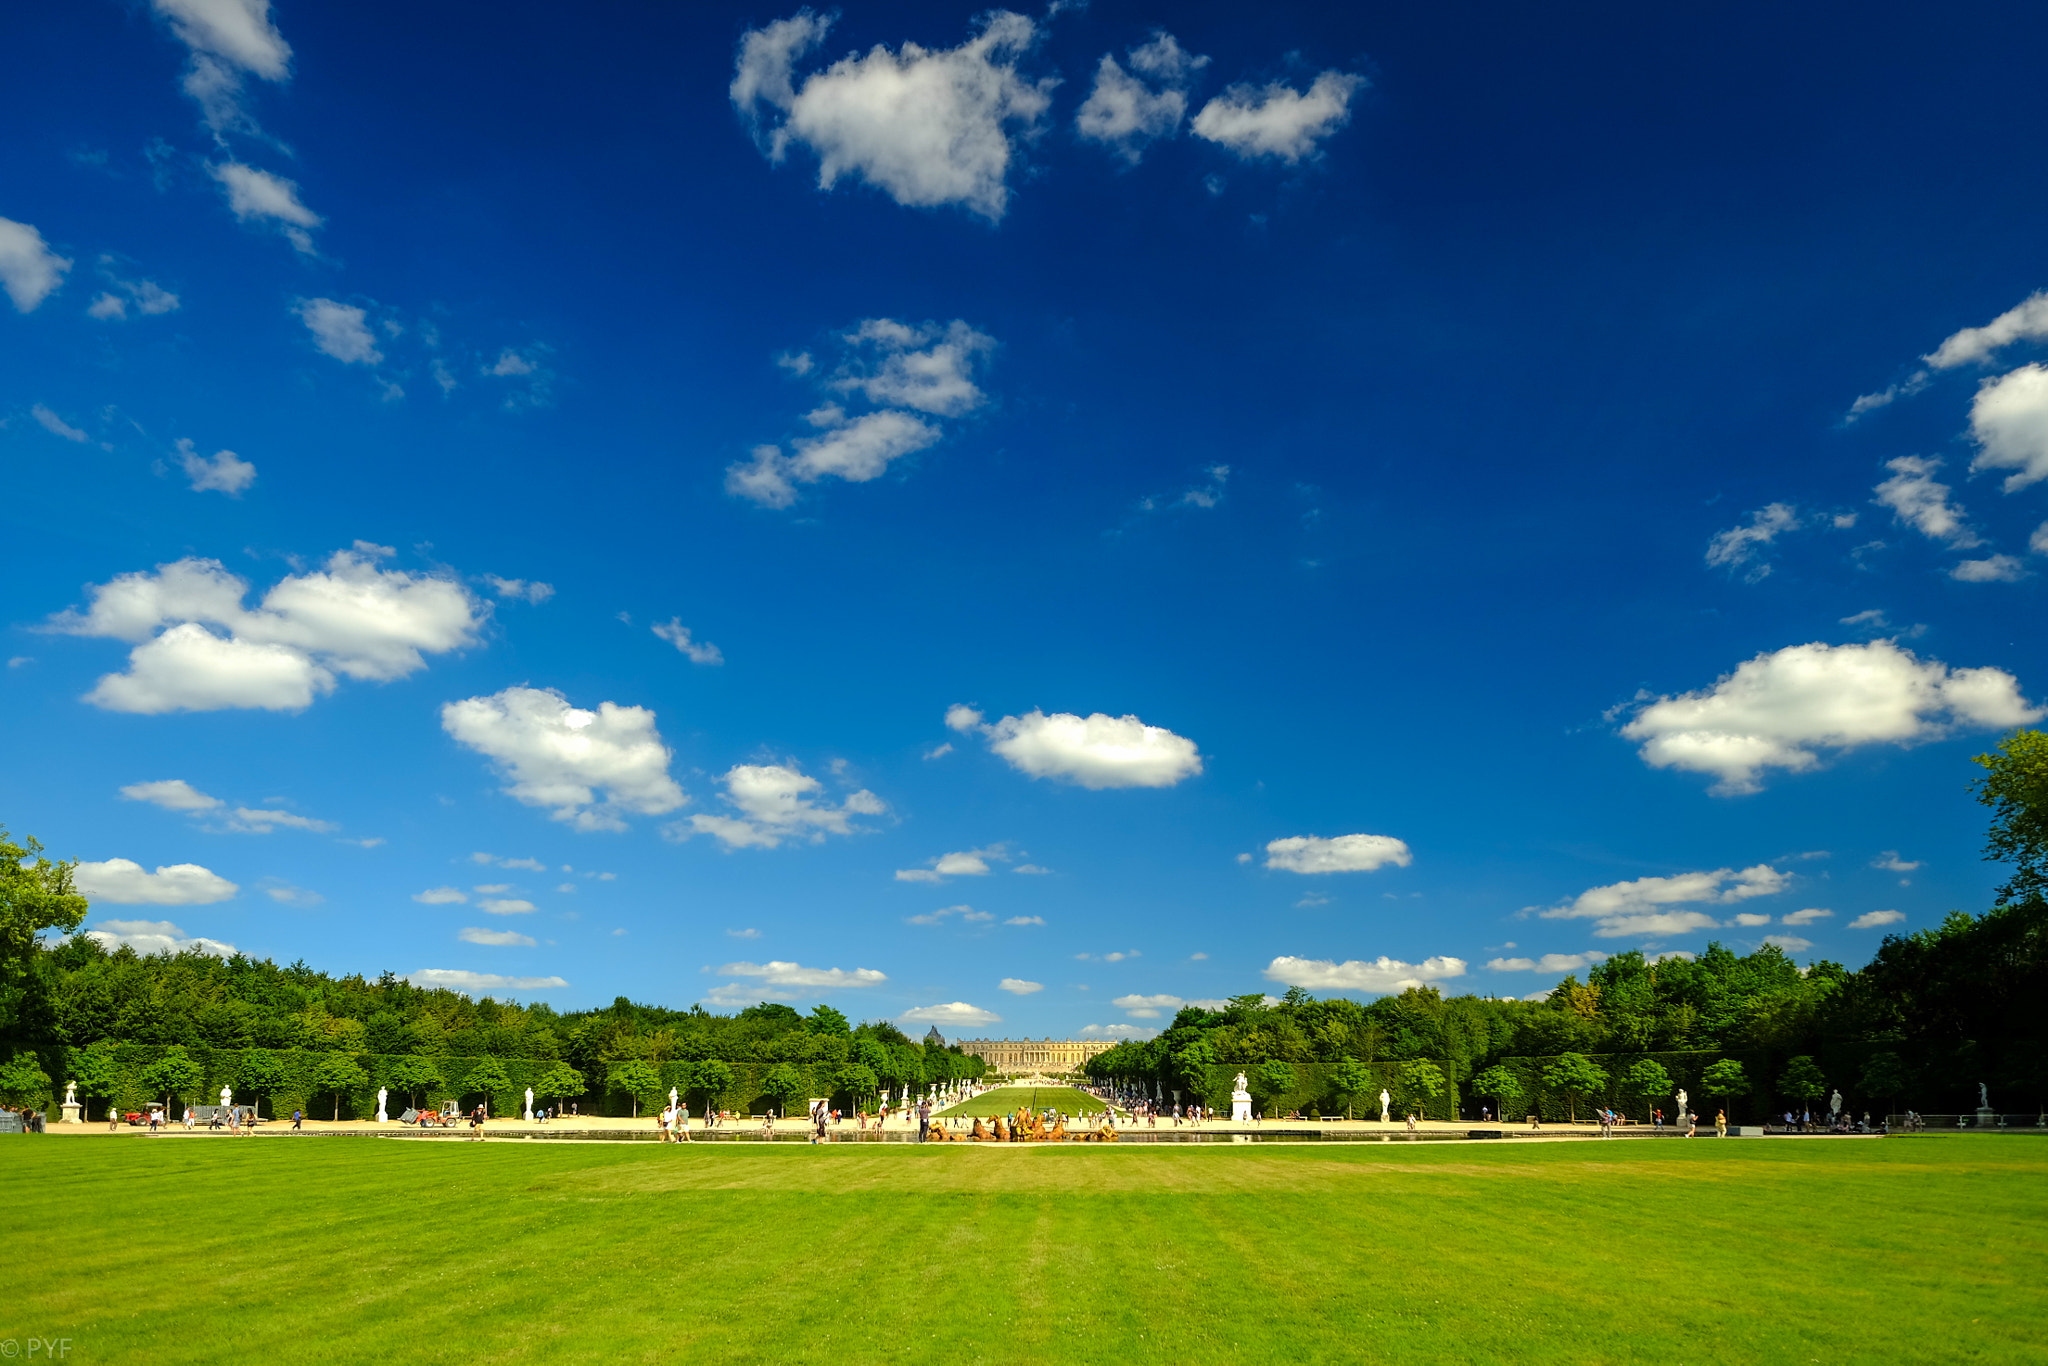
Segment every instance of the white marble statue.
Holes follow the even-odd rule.
[[[377,1122],[382,1123],[388,1122],[387,1106],[388,1088],[380,1087],[378,1094],[378,1107],[376,1116]]]
[[[231,1104],[232,1091],[228,1085],[223,1084],[219,1096],[219,1104],[225,1111]]]
[[[1243,1092],[1247,1090],[1247,1077],[1241,1070],[1235,1077],[1233,1081],[1233,1092]]]
[[[1388,1091],[1383,1088],[1379,1095],[1380,1106],[1382,1111],[1381,1118],[1383,1123],[1390,1122],[1389,1110],[1391,1097]]]
[[[1988,1088],[1985,1084],[1980,1082],[1979,1084],[1980,1096],[1980,1109],[1989,1109],[1988,1094]]]
[[[66,1081],[66,1091],[63,1104],[68,1105],[76,1105],[76,1081]]]
[[[1832,1094],[1830,1100],[1830,1113],[1831,1117],[1839,1115],[1842,1107],[1843,1099],[1837,1088]]]
[[[1674,1095],[1679,1107],[1677,1119],[1677,1124],[1682,1127],[1686,1124],[1688,1113],[1688,1095],[1684,1089],[1680,1087]]]
[[[1251,1121],[1251,1097],[1248,1090],[1245,1076],[1241,1071],[1234,1080],[1231,1117],[1233,1123],[1247,1123]]]
[[[525,1120],[530,1122],[534,1120],[533,1106],[534,1094],[532,1087],[527,1087],[524,1094],[525,1102]],[[672,1105],[673,1103],[673,1091],[672,1093]]]

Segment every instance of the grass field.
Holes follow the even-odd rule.
[[[698,1145],[263,1139],[13,1138],[0,1156],[0,1193],[14,1229],[0,1339],[70,1338],[72,1361],[217,1361],[228,1355],[297,1360],[662,1361],[985,1362],[1147,1359],[1200,1362],[2040,1361],[2048,1347],[2048,1140],[1927,1136],[1876,1141],[1658,1141],[1204,1148]]]
[[[1067,1115],[1097,1115],[1105,1110],[1103,1102],[1072,1087],[1058,1086],[1004,1086],[988,1092],[940,1112],[947,1117],[990,1117],[1014,1113],[1021,1108],[1039,1110],[1054,1108]]]

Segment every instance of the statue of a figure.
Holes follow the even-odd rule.
[[[63,1104],[68,1105],[76,1104],[76,1083],[74,1079],[66,1082],[66,1091]]]
[[[1842,1096],[1837,1088],[1832,1094],[1830,1100],[1830,1116],[1839,1115],[1842,1105]]]
[[[380,1087],[378,1094],[377,1122],[388,1122],[387,1106],[388,1088]]]
[[[1679,1107],[1678,1124],[1683,1125],[1688,1114],[1688,1096],[1684,1088],[1679,1088],[1674,1095]]]
[[[1246,1075],[1241,1070],[1235,1077],[1233,1083],[1233,1088],[1235,1092],[1246,1092],[1248,1088],[1247,1079]]]
[[[533,1105],[534,1093],[531,1087],[525,1089],[525,1120],[530,1121],[534,1120]],[[672,1088],[672,1097],[671,1101],[672,1107],[674,1093]]]
[[[225,1109],[230,1106],[232,1093],[231,1089],[228,1085],[224,1084],[219,1094],[219,1100],[221,1107]]]
[[[1390,1122],[1389,1115],[1389,1110],[1391,1097],[1387,1090],[1383,1088],[1379,1095],[1380,1106],[1382,1113],[1381,1117],[1383,1123]]]
[[[1980,1098],[1980,1108],[1989,1109],[1988,1096],[1988,1088],[1985,1084],[1980,1082],[1979,1084]]]

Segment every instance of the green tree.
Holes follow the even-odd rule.
[[[1514,1071],[1496,1063],[1476,1075],[1470,1083],[1470,1089],[1475,1096],[1490,1096],[1496,1099],[1498,1118],[1504,1120],[1507,1112],[1522,1095],[1522,1080]]]
[[[2039,900],[2048,889],[2048,733],[2023,728],[2007,736],[1994,751],[1974,757],[1987,775],[1972,786],[1979,801],[1994,813],[1985,849],[1985,859],[2013,864],[2015,870],[1997,892],[1999,903]]]
[[[256,1116],[260,1119],[261,1099],[272,1096],[288,1083],[288,1072],[283,1062],[275,1053],[260,1049],[251,1049],[244,1052],[237,1069],[236,1084],[238,1088],[249,1092],[257,1098]]]
[[[821,1002],[803,1022],[803,1026],[808,1032],[834,1036],[845,1036],[850,1034],[850,1025],[846,1015],[834,1008]]]
[[[16,845],[4,827],[0,827],[0,981],[10,982],[22,973],[37,950],[38,936],[51,929],[68,935],[81,924],[89,907],[88,899],[77,893],[73,882],[77,861],[53,861],[43,856],[43,847],[33,836]]]
[[[1898,1054],[1891,1052],[1874,1053],[1867,1061],[1860,1078],[1860,1090],[1867,1095],[1886,1099],[1894,1111],[1897,1107],[1897,1099],[1908,1087],[1908,1078],[1903,1063]]]
[[[118,1071],[113,1043],[102,1040],[80,1050],[74,1050],[70,1057],[71,1072],[70,1080],[75,1083],[79,1093],[89,1099],[108,1099],[113,1096],[118,1078]]]
[[[410,1105],[415,1109],[422,1108],[425,1103],[424,1093],[430,1088],[444,1085],[445,1078],[439,1066],[430,1058],[414,1055],[401,1057],[393,1063],[387,1074],[386,1084],[397,1087],[408,1096]]]
[[[1608,1074],[1580,1053],[1568,1052],[1546,1061],[1543,1070],[1544,1083],[1552,1089],[1564,1091],[1568,1100],[1568,1122],[1576,1123],[1576,1101],[1581,1098],[1589,1098],[1608,1083]]]
[[[879,1081],[872,1070],[860,1063],[849,1063],[838,1067],[835,1076],[835,1088],[850,1095],[858,1105],[874,1094]]]
[[[1262,1063],[1253,1068],[1248,1079],[1252,1091],[1260,1098],[1262,1114],[1275,1104],[1280,1096],[1293,1089],[1297,1083],[1296,1073],[1292,1065],[1283,1061],[1274,1060]]]
[[[162,1094],[167,1113],[172,1094],[191,1097],[202,1081],[202,1069],[182,1045],[173,1045],[155,1062],[146,1067],[142,1074],[143,1083],[154,1094]]]
[[[715,1058],[709,1058],[695,1064],[690,1071],[689,1078],[691,1087],[703,1094],[705,1111],[717,1109],[717,1099],[732,1088],[736,1080],[734,1071],[728,1063]]]
[[[21,1052],[0,1065],[0,1100],[19,1108],[29,1108],[47,1105],[51,1087],[51,1079],[33,1053]]]
[[[558,1104],[564,1100],[580,1096],[586,1091],[586,1081],[582,1073],[568,1064],[559,1062],[554,1064],[540,1077],[535,1086],[536,1095],[544,1099],[555,1099]]]
[[[1631,1065],[1620,1079],[1625,1092],[1643,1101],[1646,1111],[1654,1108],[1655,1099],[1672,1094],[1674,1089],[1670,1075],[1663,1065],[1654,1059],[1644,1058]]]
[[[1750,1085],[1743,1066],[1738,1060],[1722,1059],[1707,1067],[1702,1074],[1701,1082],[1702,1088],[1708,1095],[1719,1097],[1732,1105],[1733,1097],[1748,1093]]]
[[[497,1057],[485,1057],[469,1072],[465,1080],[468,1089],[483,1092],[485,1099],[485,1113],[487,1117],[491,1114],[495,1093],[513,1090],[513,1083],[502,1062]]]
[[[352,1055],[337,1051],[324,1054],[315,1078],[317,1089],[331,1092],[334,1099],[334,1118],[338,1123],[340,1102],[345,1092],[367,1086],[368,1075]]]
[[[1352,1118],[1353,1102],[1371,1091],[1377,1074],[1364,1063],[1356,1059],[1346,1059],[1337,1065],[1332,1074],[1332,1080],[1346,1101],[1346,1118]]]
[[[1417,1059],[1403,1064],[1399,1076],[1405,1099],[1419,1098],[1422,1102],[1416,1109],[1426,1114],[1428,1102],[1434,1100],[1445,1093],[1448,1083],[1438,1065],[1432,1061]]]
[[[1811,1104],[1824,1095],[1827,1089],[1824,1074],[1811,1056],[1802,1055],[1790,1058],[1780,1080],[1779,1089],[1781,1093],[1796,1100]]]
[[[805,1092],[806,1086],[802,1073],[793,1065],[788,1063],[779,1063],[770,1069],[762,1081],[763,1092],[779,1101],[781,1114],[787,1115],[791,1103]]]
[[[614,1063],[609,1069],[607,1083],[609,1090],[627,1093],[633,1101],[632,1116],[637,1119],[637,1107],[642,1098],[656,1094],[660,1088],[659,1072],[646,1062],[635,1059]]]

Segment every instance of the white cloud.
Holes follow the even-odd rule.
[[[512,885],[507,883],[475,885],[472,890],[481,895],[501,895],[508,892],[512,889]]]
[[[1015,66],[1037,38],[1032,20],[1005,10],[987,12],[978,35],[954,50],[931,50],[907,41],[896,54],[881,45],[799,78],[795,64],[822,41],[833,20],[807,11],[744,34],[729,94],[735,106],[753,125],[771,162],[782,161],[792,143],[805,145],[819,158],[819,188],[830,189],[842,175],[855,174],[907,206],[959,205],[995,223],[1007,209],[1007,173],[1013,153],[1012,134],[1028,139],[1038,132],[1055,80],[1028,81]]]
[[[502,915],[529,914],[537,910],[533,902],[521,899],[483,898],[476,903],[479,909],[489,914]]]
[[[268,80],[286,80],[291,50],[270,18],[270,0],[152,0],[154,10],[169,20],[174,33],[193,53],[217,57]]]
[[[751,940],[760,938],[760,930],[753,928],[729,929],[725,932],[728,936],[745,940]]]
[[[1157,1037],[1159,1030],[1129,1024],[1119,1023],[1108,1025],[1091,1024],[1083,1027],[1079,1032],[1082,1038],[1124,1041],[1130,1040],[1141,1041]]]
[[[1945,463],[1940,459],[1905,456],[1888,461],[1886,467],[1894,474],[1874,488],[1874,502],[1892,509],[1897,522],[1957,548],[1967,548],[1982,543],[1976,533],[1968,526],[1963,509],[1949,501],[1950,487],[1932,478]]]
[[[1831,918],[1833,914],[1832,910],[1816,908],[1807,908],[1782,916],[1781,923],[1790,926],[1804,926],[1816,923],[1821,920]]]
[[[1742,913],[1734,916],[1731,923],[1737,927],[1746,928],[1755,928],[1770,924],[1772,919],[1769,914],[1757,913]]]
[[[1188,54],[1171,35],[1159,30],[1151,42],[1128,52],[1133,70],[1152,79],[1150,83],[1126,72],[1110,54],[1100,58],[1091,92],[1077,113],[1075,125],[1080,137],[1108,145],[1130,164],[1137,164],[1150,141],[1176,136],[1187,109],[1186,86],[1191,76],[1209,63],[1209,57]]]
[[[366,309],[325,298],[301,299],[293,310],[311,334],[318,350],[346,364],[377,364],[383,357],[366,322]]]
[[[969,1027],[977,1027],[1001,1022],[1002,1017],[992,1012],[961,1001],[913,1008],[896,1017],[901,1023]]]
[[[1992,667],[1953,669],[1937,660],[1924,661],[1886,639],[1858,645],[1803,644],[1756,656],[1707,689],[1646,702],[1620,734],[1641,744],[1640,755],[1651,767],[1684,769],[1716,776],[1715,793],[1730,795],[1757,791],[1765,770],[1806,771],[1821,764],[1820,750],[1842,751],[1877,743],[1904,745],[1938,738],[1962,727],[1998,729],[2033,723],[2045,713],[2026,702],[2013,675]]]
[[[1949,576],[1957,581],[1973,583],[1996,582],[2015,582],[2027,576],[2026,568],[2017,557],[2005,554],[1995,554],[1986,558],[1960,561],[1949,570]]]
[[[51,434],[73,443],[83,443],[89,440],[87,432],[68,425],[57,413],[39,403],[32,406],[31,415],[38,424]]]
[[[1050,875],[1054,870],[1032,863],[1026,863],[1018,865],[1010,871],[1017,874],[1037,876]]]
[[[458,888],[443,886],[413,894],[412,899],[416,902],[429,905],[466,904],[469,896]]]
[[[567,987],[570,983],[558,976],[510,976],[449,969],[421,969],[408,975],[406,980],[421,988],[443,988],[466,994],[497,991],[528,991]]]
[[[1717,533],[1710,541],[1705,558],[1709,566],[1733,569],[1748,565],[1781,534],[1799,529],[1801,525],[1796,509],[1786,503],[1773,503],[1750,513],[1748,523]],[[1746,577],[1753,582],[1769,574],[1769,565],[1757,564]]]
[[[1901,873],[1913,872],[1924,866],[1923,861],[1903,859],[1897,850],[1885,850],[1869,865],[1873,868],[1886,871]]]
[[[678,616],[667,623],[655,623],[651,629],[656,636],[668,642],[695,664],[716,666],[724,663],[722,652],[715,644],[693,640],[691,629],[682,625]]]
[[[1085,718],[1069,713],[1046,714],[1036,709],[1022,716],[1007,716],[990,726],[980,727],[991,749],[1014,768],[1035,778],[1052,777],[1092,789],[1172,786],[1203,771],[1195,743],[1161,727],[1147,725],[1133,714],[1119,718],[1096,712]],[[947,711],[947,724],[958,731],[978,726],[980,713],[957,705]]]
[[[127,280],[115,274],[111,268],[114,259],[103,255],[100,259],[101,274],[120,292],[106,291],[98,295],[87,308],[88,315],[101,320],[125,320],[131,301],[139,313],[148,316],[159,315],[178,310],[181,302],[178,296],[147,279]]]
[[[771,961],[763,965],[742,961],[723,965],[716,969],[718,975],[750,979],[770,986],[832,990],[872,987],[888,980],[885,974],[873,969],[859,968],[849,972],[837,968],[825,969],[806,968],[795,962]]]
[[[337,551],[320,570],[289,576],[268,591],[256,611],[242,606],[249,585],[216,561],[192,558],[125,575],[93,588],[88,612],[67,611],[51,619],[50,629],[64,633],[141,642],[131,651],[129,672],[104,676],[84,700],[108,710],[149,714],[234,708],[299,710],[335,687],[337,675],[383,683],[426,667],[421,653],[442,653],[474,643],[484,612],[472,596],[451,578],[378,569],[384,549],[359,542],[355,551]],[[228,637],[216,636],[207,626],[226,627]]]
[[[33,311],[59,287],[72,262],[51,250],[36,227],[0,216],[0,288],[4,288],[17,311],[25,314]]]
[[[1981,385],[1971,407],[1971,432],[1981,449],[1970,465],[1973,472],[1989,469],[2014,469],[2002,484],[2008,494],[2048,478],[2048,367],[2031,363]]]
[[[310,231],[323,225],[324,219],[300,202],[297,183],[235,161],[229,161],[209,167],[212,176],[223,186],[231,210],[240,222],[275,224],[299,252],[310,255],[315,251]]]
[[[1041,916],[1033,915],[1019,915],[1004,919],[1003,924],[1011,926],[1042,926],[1046,923]]]
[[[1532,971],[1546,973],[1570,973],[1580,971],[1605,961],[1610,955],[1597,951],[1588,951],[1580,954],[1547,954],[1540,957],[1495,958],[1484,965],[1489,971]]]
[[[793,763],[778,765],[737,765],[724,774],[725,801],[741,814],[737,817],[703,814],[692,816],[686,829],[680,821],[665,829],[672,838],[686,838],[692,833],[713,835],[730,849],[748,847],[775,848],[788,838],[821,842],[827,834],[855,834],[851,816],[883,814],[887,808],[874,794],[862,788],[836,806],[816,800],[823,787],[818,780],[802,773]]]
[[[1923,358],[1934,369],[1950,369],[1967,363],[1985,360],[1995,351],[2016,340],[2048,338],[2048,290],[2030,296],[1986,325],[1962,329],[1945,339],[1935,351]]]
[[[1663,908],[1690,905],[1726,905],[1783,892],[1790,882],[1786,874],[1764,863],[1739,870],[1729,868],[1664,876],[1653,876],[1587,889],[1572,902],[1540,911],[1543,919],[1595,919],[1595,937],[1664,937],[1717,926],[1719,922],[1711,915],[1697,911],[1675,911]]]
[[[494,377],[513,377],[533,374],[536,369],[534,363],[510,348],[505,348],[493,365],[485,372]]]
[[[822,418],[830,427],[823,435],[798,439],[791,444],[795,455],[784,455],[778,446],[766,444],[755,447],[750,462],[727,467],[726,492],[768,507],[784,508],[793,504],[797,496],[796,484],[813,484],[830,477],[861,484],[879,478],[893,461],[937,443],[943,431],[904,412],[883,409],[849,421],[834,408],[832,417]]]
[[[237,807],[224,816],[226,829],[244,833],[268,834],[277,828],[295,829],[313,833],[329,833],[339,828],[332,823],[283,811]]]
[[[130,859],[116,858],[103,861],[80,861],[77,866],[74,880],[79,891],[92,900],[118,904],[201,905],[227,900],[238,893],[238,885],[197,864],[186,863],[159,867],[152,874]]]
[[[201,792],[183,779],[144,782],[127,785],[119,789],[119,795],[125,800],[146,802],[167,810],[179,812],[193,812],[213,810],[225,805],[220,799]]]
[[[1363,77],[1331,70],[1319,74],[1305,94],[1277,81],[1261,88],[1235,84],[1205,105],[1190,124],[1193,134],[1229,149],[1245,160],[1271,156],[1292,165],[1317,154],[1317,143],[1350,121],[1349,104],[1354,94],[1367,84]]]
[[[1848,929],[1871,929],[1903,922],[1907,918],[1902,912],[1895,910],[1879,910],[1866,913],[1849,922]]]
[[[176,443],[182,469],[195,492],[218,491],[237,499],[257,478],[257,468],[252,463],[241,460],[233,451],[223,449],[211,457],[200,455],[191,440],[181,439]]]
[[[505,578],[492,574],[486,574],[481,577],[501,600],[523,601],[532,605],[540,605],[552,597],[556,591],[552,585],[544,582]]]
[[[999,844],[984,848],[945,853],[930,861],[930,867],[897,870],[894,875],[896,880],[908,882],[937,883],[950,876],[983,876],[990,871],[989,860],[1007,861],[1009,856],[1004,845]]]
[[[1317,990],[1365,992],[1391,994],[1430,983],[1463,976],[1468,968],[1465,959],[1437,955],[1414,965],[1384,956],[1372,961],[1353,960],[1341,962],[1284,956],[1273,959],[1264,974],[1271,981]]]
[[[445,704],[441,713],[443,728],[454,740],[488,757],[509,781],[503,791],[521,803],[549,810],[552,818],[584,831],[626,829],[624,814],[660,815],[682,806],[688,799],[667,771],[672,755],[660,737],[653,710],[603,701],[595,711],[574,708],[559,690],[514,686],[495,694]]]
[[[941,417],[959,417],[985,404],[986,396],[972,378],[977,367],[995,348],[996,341],[958,318],[942,326],[932,321],[913,326],[884,317],[863,320],[845,338],[849,356],[825,386],[843,394],[857,393],[879,408],[906,408]]]
[[[264,894],[279,904],[310,908],[324,903],[325,898],[316,892],[289,884],[279,884],[263,888]]]
[[[547,872],[547,865],[534,858],[505,858],[486,852],[478,851],[470,855],[472,862],[484,866],[493,866],[511,869],[518,869],[536,872]],[[600,874],[600,879],[609,880],[615,875],[609,874]]]
[[[999,989],[1018,996],[1029,995],[1043,990],[1043,983],[1010,977],[1005,977],[999,983]]]
[[[905,918],[907,923],[924,926],[937,925],[954,916],[958,916],[963,922],[985,924],[993,921],[995,917],[991,913],[976,911],[971,905],[959,904],[940,908],[930,912]]]
[[[1321,874],[1375,870],[1389,864],[1404,868],[1412,863],[1411,851],[1402,840],[1381,835],[1353,834],[1330,838],[1299,836],[1272,840],[1266,846],[1266,867],[1301,874]]]
[[[969,733],[981,728],[984,720],[983,712],[963,704],[954,704],[948,708],[945,714],[944,721],[948,728],[961,733]]]
[[[1225,999],[1186,999],[1170,994],[1141,995],[1131,994],[1115,998],[1111,1004],[1125,1011],[1134,1018],[1151,1019],[1178,1011],[1186,1005],[1210,1011],[1222,1011],[1230,1004]]]
[[[1802,952],[1813,948],[1813,941],[1798,936],[1784,935],[1765,936],[1762,943],[1776,947],[1787,953]]]
[[[949,741],[924,750],[922,757],[927,761],[939,759],[953,752],[954,747]]]
[[[231,957],[237,952],[234,945],[203,937],[188,937],[171,921],[104,920],[93,928],[85,931],[83,935],[111,953],[124,945],[141,955],[195,951],[221,958]]]
[[[461,942],[489,946],[518,947],[533,947],[536,942],[532,937],[513,931],[502,931],[471,927],[463,927],[457,935]]]

